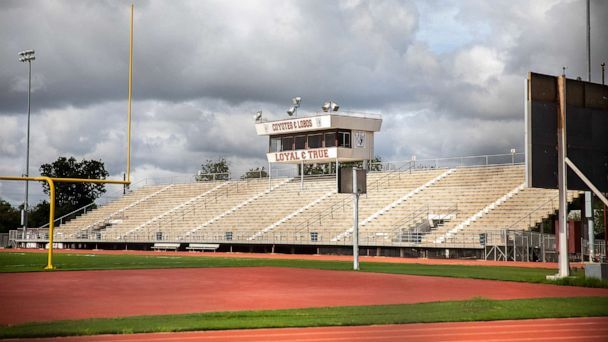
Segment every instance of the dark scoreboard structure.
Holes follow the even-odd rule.
[[[577,80],[566,79],[566,155],[601,192],[608,192],[608,86]],[[532,187],[554,189],[558,189],[558,156],[557,152],[558,118],[560,107],[558,89],[558,77],[534,73],[529,73],[526,89],[526,144],[527,186]],[[590,191],[586,185],[572,170],[568,168],[567,179],[568,190]]]

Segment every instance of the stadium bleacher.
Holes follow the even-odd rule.
[[[174,242],[185,243],[303,244],[346,245],[352,241],[352,196],[336,193],[335,177],[322,176],[318,177],[305,177],[302,184],[299,178],[273,178],[271,188],[268,179],[233,180],[149,186],[135,190],[121,198],[57,227],[57,241],[71,242],[86,241],[140,243]],[[467,167],[413,169],[368,173],[368,194],[361,195],[359,212],[360,224],[360,238],[363,244],[385,246],[415,245],[431,247],[452,246],[456,241],[464,247],[479,248],[479,233],[504,230],[528,230],[556,212],[558,205],[556,190],[524,188],[524,166],[515,164]],[[575,200],[578,192],[569,192],[569,201]]]

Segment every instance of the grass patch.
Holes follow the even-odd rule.
[[[227,312],[130,317],[122,318],[76,320],[33,323],[0,328],[0,338],[73,336],[79,335],[115,334],[237,329],[258,328],[341,326],[412,323],[479,321],[517,319],[577,317],[608,316],[608,297],[584,297],[582,298],[550,298],[500,301],[479,298],[465,301],[440,302],[413,304],[319,308],[280,310]]]
[[[197,256],[185,256],[141,255],[125,254],[121,255],[111,254],[81,254],[55,253],[54,262],[58,270],[92,270],[137,269],[187,268],[222,267],[261,267],[265,266],[302,268],[347,271],[352,270],[352,263],[344,261],[301,260],[282,259],[205,257]],[[548,269],[501,266],[434,265],[366,262],[361,264],[361,271],[365,272],[465,278],[509,281],[592,287],[601,287],[608,288],[608,281],[595,279],[587,279],[581,271],[574,272],[574,277],[553,281],[545,279],[547,275],[555,274],[555,270]],[[27,272],[42,271],[46,261],[46,253],[0,253],[0,272]]]

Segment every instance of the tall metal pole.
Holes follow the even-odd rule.
[[[594,262],[594,256],[595,252],[594,247],[595,242],[594,229],[593,204],[592,199],[592,193],[589,191],[585,191],[585,216],[587,217],[588,225],[588,244],[589,262]]]
[[[353,201],[353,215],[354,219],[353,226],[353,270],[359,270],[359,244],[358,217],[359,197],[359,193],[357,185],[357,169],[353,166],[352,173],[353,171],[352,177]]]
[[[269,190],[272,189],[272,173],[271,162],[268,162],[268,188]]]
[[[29,177],[29,169],[30,135],[30,128],[31,106],[31,59],[28,59],[28,108],[27,127],[27,131],[26,164],[25,177]],[[29,190],[29,181],[26,181],[25,186],[25,199],[24,208],[23,231],[23,239],[27,238],[26,237],[26,232],[28,225]]]
[[[131,124],[132,102],[132,82],[133,60],[133,22],[134,10],[134,6],[132,3],[131,7],[130,30],[130,40],[129,63],[129,70],[128,93],[128,140],[127,163],[127,169],[126,171],[127,175],[127,179],[130,183],[131,155]]]
[[[591,44],[590,33],[591,29],[590,22],[590,0],[587,0],[586,3],[586,36],[587,51],[588,73],[588,81],[591,82]]]
[[[558,78],[559,108],[557,115],[558,165],[559,211],[558,219],[559,229],[559,271],[557,276],[561,278],[569,276],[568,244],[567,223],[567,167],[565,161],[567,154],[566,145],[567,147],[566,136],[566,77],[563,75]]]
[[[604,203],[604,259],[605,257],[608,262],[608,224],[606,224],[606,210],[608,209],[608,205],[607,207]]]
[[[594,242],[593,229],[592,206],[592,195],[590,191],[585,191],[585,212],[588,219],[588,227],[589,257],[589,262],[593,262],[593,258],[594,248],[593,244]],[[590,0],[586,0],[586,36],[587,52],[588,82],[591,82],[591,60],[590,25]]]
[[[340,169],[339,164],[338,157],[336,157],[335,164],[335,170],[336,174],[335,178],[336,182],[336,191],[338,194],[340,190],[339,187],[339,175]]]

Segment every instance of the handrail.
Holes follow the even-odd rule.
[[[75,234],[82,232],[90,231],[100,224],[105,224],[120,214],[124,216],[124,212],[128,209],[140,204],[147,200],[172,187],[173,187],[173,183],[160,189],[121,208],[107,216],[92,223],[83,228],[78,230]]]
[[[124,239],[129,235],[133,235],[139,231],[143,230],[147,226],[151,226],[155,224],[160,228],[160,224],[164,224],[168,221],[171,222],[175,219],[173,215],[178,212],[181,214],[182,219],[186,216],[195,212],[198,207],[203,206],[205,209],[210,201],[217,202],[218,198],[225,196],[227,197],[231,191],[229,191],[231,185],[236,185],[234,193],[239,193],[238,183],[239,181],[224,181],[217,186],[222,188],[211,189],[204,193],[196,196],[183,203],[182,207],[175,210],[171,209],[166,212],[159,217],[143,224],[136,228],[122,235]],[[202,203],[198,202],[202,199]],[[201,196],[199,199],[195,198]]]
[[[418,218],[419,218],[425,214],[427,214],[427,218],[430,211],[430,205],[426,204],[424,204],[418,208],[415,209],[410,211],[411,215],[405,215],[405,216],[401,221],[396,223],[394,230],[397,232],[402,229],[407,224],[409,224],[413,222],[416,222]]]
[[[453,203],[452,205],[446,206],[433,206],[426,204],[412,211],[412,217],[411,215],[412,220],[407,221],[405,220],[401,221],[402,224],[395,227],[393,233],[399,234],[399,232],[406,224],[411,223],[416,219],[424,214],[431,215],[431,212],[442,210],[443,211],[447,211],[447,213],[443,213],[439,215],[439,219],[444,219],[457,212],[458,212],[458,203]],[[426,207],[426,211],[424,210]]]
[[[236,209],[248,204],[257,199],[261,196],[263,196],[271,192],[289,182],[291,180],[288,178],[283,181],[282,183],[276,184],[269,188],[261,192],[255,192],[254,196],[250,196],[236,205],[220,214],[215,216],[211,219],[202,224],[198,225],[193,229],[179,236],[180,239],[198,232],[210,224],[235,211]]]
[[[537,207],[521,216],[519,219],[515,219],[506,229],[510,229],[514,227],[517,224],[523,221],[527,218],[530,219],[532,214],[533,214],[538,211],[542,208],[548,203],[551,203],[551,207],[553,208],[553,204],[552,206],[553,201],[559,198],[559,196],[555,196],[551,198],[550,198]]]
[[[54,221],[55,223],[59,221],[61,221],[60,225],[61,223],[62,225],[62,219],[66,217],[76,213],[82,210],[84,210],[85,215],[86,213],[86,209],[91,206],[95,205],[95,201],[91,203],[86,205],[80,208],[76,209],[71,212],[60,217],[55,219]],[[47,223],[42,226],[38,227],[39,228],[47,228],[49,225],[49,223]]]
[[[405,167],[408,166],[408,169],[411,173],[412,167],[412,162],[414,161],[410,161],[395,170],[393,170],[385,171],[388,173],[382,177],[378,179],[376,179],[376,190],[379,190],[380,188],[381,181],[387,180],[386,181],[387,186],[389,183],[390,177],[393,176],[393,173],[398,173],[399,178],[400,177],[400,173],[398,172],[402,172]]]
[[[334,201],[340,203],[335,203],[316,214],[314,219],[306,219],[306,221],[303,221],[297,225],[293,228],[296,233],[298,233],[310,228],[309,226],[311,221],[316,222],[317,220],[320,224],[323,218],[333,215],[334,211],[333,209],[337,207],[337,208],[342,207],[343,212],[345,208],[352,205],[350,202],[353,200],[349,197],[347,198],[338,198],[338,201]],[[348,203],[344,204],[346,200]]]
[[[220,180],[227,181],[231,179],[231,173],[229,172],[213,173],[203,173],[199,171],[195,177],[196,182],[215,181]]]

